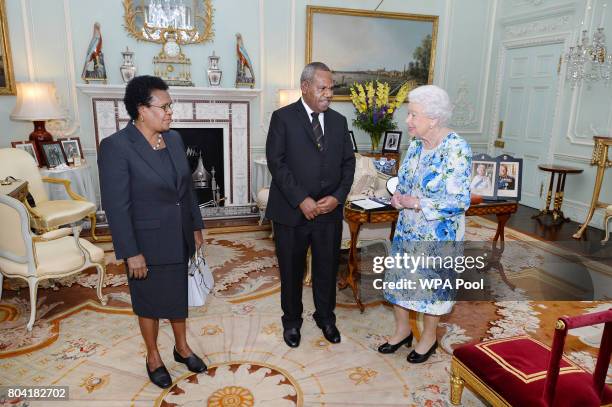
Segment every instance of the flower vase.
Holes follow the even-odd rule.
[[[382,132],[371,132],[370,135],[371,142],[372,152],[377,152],[379,149],[379,145],[381,140],[382,134]]]

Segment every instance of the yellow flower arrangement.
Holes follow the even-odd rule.
[[[373,151],[377,149],[383,132],[397,128],[397,124],[393,120],[393,114],[401,105],[405,100],[409,92],[415,85],[414,81],[410,81],[403,84],[399,89],[393,101],[389,101],[391,92],[389,83],[376,81],[376,84],[370,81],[365,83],[365,87],[362,83],[355,83],[350,89],[350,98],[356,110],[356,118],[352,121],[355,126],[369,133],[371,138]]]

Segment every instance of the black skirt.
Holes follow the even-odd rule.
[[[188,267],[186,262],[181,264],[157,265],[148,265],[148,271],[146,279],[140,279],[128,278],[133,311],[137,316],[157,319],[161,318],[166,319],[183,319],[188,317]]]

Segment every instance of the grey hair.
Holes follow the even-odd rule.
[[[409,102],[417,103],[423,106],[424,112],[427,116],[433,119],[438,119],[440,126],[444,126],[448,123],[452,116],[453,107],[448,94],[444,89],[434,85],[425,85],[416,88],[409,92],[408,97]]]
[[[300,79],[300,83],[307,82],[312,82],[316,71],[322,71],[331,72],[330,68],[325,64],[321,62],[311,62],[305,66],[301,74]]]

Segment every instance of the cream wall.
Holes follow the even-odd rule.
[[[509,35],[516,35],[528,42],[547,35],[571,36],[587,7],[587,0],[432,0],[427,2],[412,0],[384,0],[379,11],[431,14],[440,16],[434,78],[435,83],[446,88],[462,114],[452,126],[470,141],[474,150],[497,154],[492,142],[496,135],[500,48]],[[16,80],[47,80],[56,83],[60,100],[70,119],[67,133],[80,136],[89,161],[94,161],[96,155],[90,100],[77,89],[85,52],[95,20],[100,22],[104,41],[103,49],[110,84],[120,84],[121,52],[127,44],[134,52],[139,74],[152,73],[152,58],[159,50],[159,44],[139,42],[129,37],[123,26],[123,9],[121,0],[6,0],[10,36]],[[241,32],[255,67],[258,87],[263,91],[251,110],[251,150],[254,157],[263,155],[269,117],[278,104],[277,89],[296,86],[305,58],[306,5],[314,5],[374,10],[380,0],[215,0],[215,38],[212,43],[188,46],[183,49],[192,61],[192,73],[196,86],[205,86],[206,57],[214,51],[221,56],[220,66],[224,73],[222,86],[233,86],[235,68],[234,33]],[[593,129],[602,134],[610,134],[612,125],[612,93],[597,89],[571,92],[567,86],[561,86],[560,108],[555,117],[554,133],[551,137],[550,160],[582,167],[586,170],[582,175],[568,178],[564,208],[569,215],[579,220],[584,219],[594,180],[594,169],[588,165],[591,150],[590,139]],[[31,130],[31,123],[12,122],[8,117],[16,99],[11,96],[1,96],[0,101],[0,147],[10,146],[10,141],[25,139]],[[349,103],[334,103],[333,107],[352,120],[353,110]],[[365,133],[356,131],[358,146],[364,150],[370,145]],[[395,116],[405,134],[405,105]],[[612,188],[604,186],[603,198],[612,201]],[[602,0],[591,0],[594,9],[601,9]],[[606,20],[612,25],[612,14]]]

